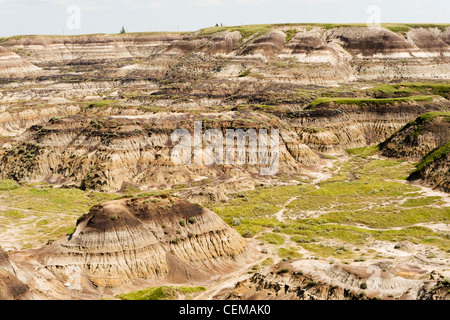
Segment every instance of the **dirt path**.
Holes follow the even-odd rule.
[[[292,202],[300,197],[301,196],[295,196],[291,198],[283,205],[283,206],[281,210],[276,213],[275,216],[280,222],[285,222],[286,219],[283,216],[285,210],[288,205]]]

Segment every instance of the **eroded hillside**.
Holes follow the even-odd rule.
[[[446,25],[383,25],[382,29],[357,26],[291,24],[209,28],[190,33],[144,33],[113,35],[55,36],[20,36],[0,40],[0,246],[0,299],[83,299],[140,297],[139,288],[182,299],[192,293],[198,299],[448,299],[449,255],[449,161],[448,157],[450,96],[450,27]],[[208,147],[207,129],[225,138],[229,130],[278,132],[279,167],[271,174],[262,174],[268,162],[250,161],[272,156],[252,149],[249,137],[230,162],[208,162],[218,154],[227,155],[227,138],[219,139],[213,154]],[[172,133],[180,130],[195,139],[200,127],[202,140],[200,152],[191,150],[205,162],[173,162],[172,153],[176,144]],[[371,278],[374,270],[381,270],[378,279]]]

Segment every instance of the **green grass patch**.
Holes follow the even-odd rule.
[[[173,300],[177,299],[181,295],[194,294],[202,292],[206,290],[206,288],[201,286],[193,287],[183,287],[164,286],[160,287],[155,287],[149,288],[142,290],[125,293],[116,295],[116,298],[123,300]]]
[[[238,30],[242,35],[241,42],[250,37],[256,34],[261,35],[268,33],[271,29],[272,25],[266,24],[261,24],[259,25],[246,25],[240,26],[216,27],[201,29],[199,35],[200,36],[208,36],[227,31],[233,32]]]
[[[7,200],[7,204],[18,208],[29,209],[31,208],[33,211],[52,212],[86,212],[94,205],[100,202],[111,200],[117,197],[117,195],[97,192],[89,192],[78,189],[53,188],[49,187],[40,187],[25,186],[9,191],[11,198]]]
[[[26,217],[26,215],[23,211],[17,210],[8,210],[5,214],[5,216],[10,218],[17,219],[21,219]]]
[[[443,198],[435,196],[437,197],[424,197],[407,199],[404,203],[399,206],[409,208],[412,207],[419,207],[433,205],[440,204],[442,203],[441,199]]]
[[[419,223],[450,220],[450,208],[442,208],[426,207],[407,209],[402,209],[398,207],[391,207],[381,207],[370,210],[354,211],[345,211],[328,213],[323,215],[322,218],[334,223],[354,223],[363,224],[375,228],[387,228],[408,226]]]
[[[49,240],[54,240],[73,232],[77,219],[82,215],[88,212],[93,205],[115,199],[117,194],[102,193],[77,189],[53,188],[51,186],[35,184],[24,185],[13,189],[0,191],[0,205],[11,208],[11,210],[7,210],[4,215],[0,215],[0,218],[9,219],[4,221],[16,227],[15,242],[20,246],[35,247],[39,247],[43,245]]]
[[[283,245],[285,241],[285,238],[282,236],[278,234],[272,233],[264,233],[263,235],[257,238],[257,239],[262,240],[270,244],[281,245]]]
[[[418,124],[424,124],[430,122],[439,117],[442,117],[445,122],[450,122],[450,112],[431,112],[427,113],[418,117],[414,122]]]
[[[393,32],[398,33],[404,34],[408,32],[411,28],[436,28],[444,32],[446,28],[450,26],[450,24],[381,24],[381,26]]]
[[[326,223],[313,225],[302,222],[298,222],[291,225],[286,231],[293,235],[290,240],[295,241],[301,245],[318,242],[324,239],[343,242],[343,244],[360,245],[366,244],[375,240],[397,242],[407,240],[414,243],[430,244],[439,248],[444,251],[450,250],[450,239],[446,233],[441,233],[435,232],[428,228],[424,227],[408,227],[398,230],[394,229],[388,230],[374,230],[353,226],[338,224],[330,224]]]
[[[429,82],[431,83],[423,82],[413,82],[411,83],[387,84],[383,84],[372,88],[368,91],[374,94],[381,97],[389,97],[413,95],[419,94],[420,95],[438,95],[448,99],[450,98],[450,83],[446,82],[441,83],[437,82]]]
[[[247,69],[237,76],[240,77],[244,77],[248,76],[251,72],[251,69],[249,69],[251,68]]]
[[[209,208],[224,218],[231,217],[241,218],[253,218],[251,219],[270,216],[282,209],[282,205],[288,201],[291,198],[314,190],[314,186],[294,185],[289,185],[287,186],[272,186],[262,187],[251,191],[240,193],[241,196],[234,199],[225,204],[213,204]]]
[[[262,263],[261,261],[261,266],[270,266],[274,264],[274,260],[272,258],[269,258],[265,259]]]

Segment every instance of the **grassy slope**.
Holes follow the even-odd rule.
[[[280,236],[290,236],[292,241],[297,242],[299,246],[307,247],[319,255],[326,256],[333,252],[339,257],[350,256],[338,248],[342,245],[361,245],[373,240],[394,241],[408,240],[412,242],[431,245],[444,250],[450,250],[450,239],[444,234],[436,232],[424,227],[413,226],[418,223],[441,221],[448,221],[450,217],[450,208],[441,207],[441,197],[427,197],[419,194],[420,188],[402,183],[414,168],[412,164],[397,160],[380,160],[368,158],[377,151],[377,146],[366,149],[351,150],[356,155],[337,170],[332,178],[319,184],[319,190],[307,185],[281,186],[268,187],[243,193],[238,197],[226,204],[213,205],[210,207],[242,234],[248,231],[258,235],[258,239],[269,244],[280,246],[284,243]],[[299,196],[286,206],[285,214],[298,218],[281,222],[274,216],[292,196]],[[311,218],[301,218],[300,214],[312,211],[323,211],[319,217]],[[322,241],[336,241],[342,244],[331,247]],[[380,230],[361,228],[360,224],[372,228],[382,228]],[[233,225],[232,220],[240,218],[240,224]],[[390,229],[399,226],[400,230]]]
[[[373,98],[344,98],[326,97],[322,97],[318,98],[311,102],[307,109],[313,109],[318,106],[328,106],[333,103],[334,104],[358,105],[360,106],[373,105],[378,106],[392,104],[402,102],[409,102],[432,101],[434,98],[434,96],[428,95],[422,96],[416,96],[393,98],[383,98],[379,99]]]

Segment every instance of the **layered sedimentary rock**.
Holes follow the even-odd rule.
[[[37,107],[33,104],[28,106],[13,106],[0,113],[0,135],[11,136],[17,135],[24,132],[27,129],[33,125],[48,121],[52,118],[62,117],[75,114],[79,111],[79,107],[67,105],[68,104],[58,105],[57,104],[51,105],[46,105],[41,107]]]
[[[256,134],[265,127],[270,138],[272,128],[279,128],[279,168],[280,172],[297,172],[302,166],[317,164],[321,159],[305,145],[300,143],[297,137],[283,128],[278,120],[254,113],[248,113],[244,122],[240,114],[231,111],[217,119],[214,115],[206,114],[198,120],[203,122],[202,134],[213,127],[223,134],[223,140],[218,149],[223,151],[223,164],[204,165],[212,154],[206,147],[210,144],[204,139],[201,164],[192,161],[189,165],[174,162],[172,152],[179,142],[171,139],[173,132],[178,129],[184,129],[193,136],[195,116],[191,114],[167,113],[97,117],[78,116],[63,118],[53,118],[48,123],[33,126],[10,147],[4,149],[0,166],[2,176],[21,181],[39,181],[46,180],[52,183],[72,184],[82,188],[106,191],[119,191],[124,183],[133,183],[146,187],[156,187],[161,188],[182,183],[191,183],[196,177],[205,176],[212,178],[239,176],[238,172],[233,173],[233,169],[259,175],[262,169],[270,165],[263,163],[261,154],[254,165],[249,162],[249,138],[245,139],[246,151],[244,163],[238,165],[225,162],[225,153],[227,149],[226,128],[242,129],[243,133],[250,129],[254,129]],[[254,147],[258,148],[258,139]],[[270,144],[267,151],[271,152]]]
[[[58,279],[64,282],[76,271],[79,283],[83,283],[85,278],[96,287],[116,287],[134,280],[141,279],[158,282],[185,283],[208,279],[214,275],[230,272],[253,257],[254,252],[247,247],[247,241],[211,211],[189,203],[178,198],[166,197],[150,197],[118,200],[104,203],[93,207],[88,214],[79,219],[74,233],[62,240],[47,246],[32,253],[32,257],[41,263],[43,267],[57,275]]]
[[[450,140],[450,112],[438,112],[436,113],[428,113],[419,117],[415,120],[410,122],[388,139],[382,145],[382,154],[389,157],[406,158],[415,161],[420,161],[426,155],[433,150],[447,144]]]
[[[450,112],[431,112],[420,116],[416,119],[408,123],[384,142],[380,146],[384,156],[400,158],[418,162],[417,169],[407,179],[411,181],[418,181],[432,187],[446,192],[450,191],[449,141],[450,141]]]

